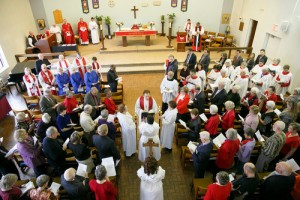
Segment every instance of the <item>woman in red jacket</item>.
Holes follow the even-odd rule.
[[[211,116],[207,121],[205,124],[204,129],[208,132],[209,132],[211,137],[213,138],[217,136],[218,126],[220,122],[220,116],[218,114],[218,107],[215,105],[210,105],[210,112]]]
[[[204,197],[204,200],[226,200],[229,198],[232,187],[232,185],[230,181],[229,180],[229,176],[227,172],[222,171],[217,174],[216,179],[217,182],[209,185],[206,193]]]
[[[222,117],[221,119],[221,123],[223,132],[224,134],[229,128],[233,128],[234,127],[235,113],[235,109],[234,111],[235,105],[232,101],[226,101],[225,103],[225,107],[226,111]]]
[[[66,108],[66,112],[70,117],[73,123],[79,124],[79,119],[78,112],[75,112],[72,110],[78,107],[78,103],[76,99],[73,95],[73,92],[72,91],[68,91],[67,94],[66,98],[65,98],[63,103]]]
[[[180,93],[178,95],[174,100],[177,104],[177,108],[178,112],[177,116],[177,120],[181,119],[182,120],[186,122],[190,119],[190,115],[188,109],[188,104],[190,100],[190,98],[188,94],[189,89],[185,86],[180,89]]]
[[[104,93],[106,94],[106,98],[104,99],[104,103],[110,115],[111,114],[115,114],[117,110],[117,106],[115,104],[113,99],[112,98],[112,93],[110,89],[105,89]]]

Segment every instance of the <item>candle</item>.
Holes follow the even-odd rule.
[[[172,27],[172,23],[170,21],[169,26],[170,29]]]
[[[100,25],[100,30],[102,30],[102,25]]]

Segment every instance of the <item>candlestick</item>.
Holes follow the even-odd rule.
[[[172,23],[170,21],[169,26],[170,29],[172,27]]]
[[[102,30],[102,25],[100,25],[100,30]]]

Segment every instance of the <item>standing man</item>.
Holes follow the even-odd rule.
[[[69,24],[65,18],[63,21],[64,22],[62,26],[62,34],[64,41],[65,44],[75,44],[75,42],[74,33],[71,24],[70,26],[70,22]]]
[[[201,51],[202,46],[201,43],[201,35],[205,34],[204,33],[204,28],[200,25],[200,21],[199,23],[198,21],[192,32],[193,36],[193,40],[192,49],[194,51]]]
[[[97,44],[99,43],[99,39],[98,26],[93,17],[92,17],[90,22],[89,23],[89,28],[91,32],[91,36],[92,42],[93,44]]]
[[[168,59],[165,65],[166,66],[166,70],[165,74],[168,74],[169,71],[172,71],[174,74],[174,79],[177,81],[178,64],[177,58],[176,60],[174,57],[174,55],[170,54],[168,57]]]
[[[255,61],[255,65],[260,64],[258,63],[262,60],[264,65],[265,65],[268,59],[268,58],[265,54],[265,49],[261,49],[260,52],[260,53],[257,57]]]
[[[48,113],[51,117],[51,121],[55,123],[57,115],[56,110],[57,106],[59,105],[52,95],[50,90],[49,89],[45,89],[47,90],[44,90],[44,94],[41,98],[39,102],[39,103],[42,113]]]
[[[191,105],[191,108],[197,108],[200,114],[204,113],[205,109],[205,97],[206,99],[205,94],[203,90],[202,91],[200,85],[196,85],[195,88],[195,92],[194,96],[195,94],[193,101]]]
[[[208,53],[208,50],[206,49],[204,49],[203,55],[202,55],[200,60],[199,61],[200,64],[202,64],[206,73],[208,72],[208,68],[210,63],[210,57]]]
[[[76,66],[77,67],[81,77],[84,82],[84,76],[87,71],[87,66],[89,62],[90,61],[86,60],[88,59],[82,56],[81,55],[78,51],[76,54],[76,57],[73,62],[73,66]]]
[[[88,45],[89,43],[88,28],[88,27],[87,23],[83,21],[83,18],[80,18],[80,21],[78,23],[78,33],[80,38],[81,44],[82,45]]]
[[[241,66],[241,65],[243,61],[243,59],[240,54],[240,50],[236,50],[236,54],[233,59],[232,65],[235,67],[237,67]]]
[[[93,106],[86,104],[83,109],[83,111],[80,115],[80,124],[84,132],[84,138],[86,139],[87,143],[87,145],[91,147],[94,146],[92,137],[96,132],[95,133],[96,122],[94,122],[91,116],[91,114],[93,111]]]
[[[192,27],[193,27],[190,19],[188,19],[185,25],[185,32],[187,33],[186,38],[186,43],[190,43],[190,42],[192,35]]]
[[[110,86],[111,92],[117,92],[118,78],[116,71],[116,67],[115,65],[112,65],[111,64],[110,69],[107,73],[107,77],[108,85]]]
[[[185,62],[187,65],[189,69],[190,70],[194,69],[197,61],[197,56],[193,53],[191,48],[189,48],[187,52],[187,56],[185,60]]]
[[[56,39],[58,44],[60,44],[62,41],[61,31],[60,26],[59,28],[56,24],[52,24],[54,25],[50,27],[50,33],[52,33],[56,35]]]
[[[44,64],[48,66],[51,65],[51,64],[48,59],[44,58],[43,54],[39,53],[38,56],[38,60],[35,61],[35,65],[36,75],[38,75],[40,73],[42,64]]]
[[[97,88],[96,87],[92,87],[90,91],[90,92],[87,93],[84,98],[84,105],[86,105],[88,104],[92,106],[92,112],[90,114],[93,119],[95,119],[100,115],[100,111],[101,99]]]
[[[212,105],[213,104],[219,107],[218,108],[219,113],[222,113],[222,110],[227,99],[227,93],[225,89],[224,90],[225,84],[225,82],[221,80],[218,84],[218,88],[214,90],[214,92],[212,94],[210,100]]]
[[[169,71],[167,76],[165,76],[160,86],[160,90],[162,95],[162,113],[163,113],[168,109],[168,105],[169,101],[170,101],[174,100],[178,93],[178,82],[173,78],[174,74],[172,71]]]
[[[142,113],[146,112],[147,113],[157,113],[158,111],[157,104],[154,98],[150,96],[150,91],[148,90],[144,90],[143,95],[138,98],[135,105],[135,112],[139,117],[139,122],[141,122],[141,119]]]

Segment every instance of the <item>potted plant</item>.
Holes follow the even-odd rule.
[[[103,16],[103,15],[98,16],[97,14],[95,18],[100,26],[101,24],[102,26]]]
[[[169,21],[171,24],[176,16],[175,13],[171,13],[173,14],[167,14],[169,19]]]
[[[161,22],[163,23],[165,20],[165,15],[161,15]]]
[[[111,20],[109,16],[108,16],[104,18],[104,20],[107,26],[108,30],[108,39],[111,39],[111,31],[110,30]]]

